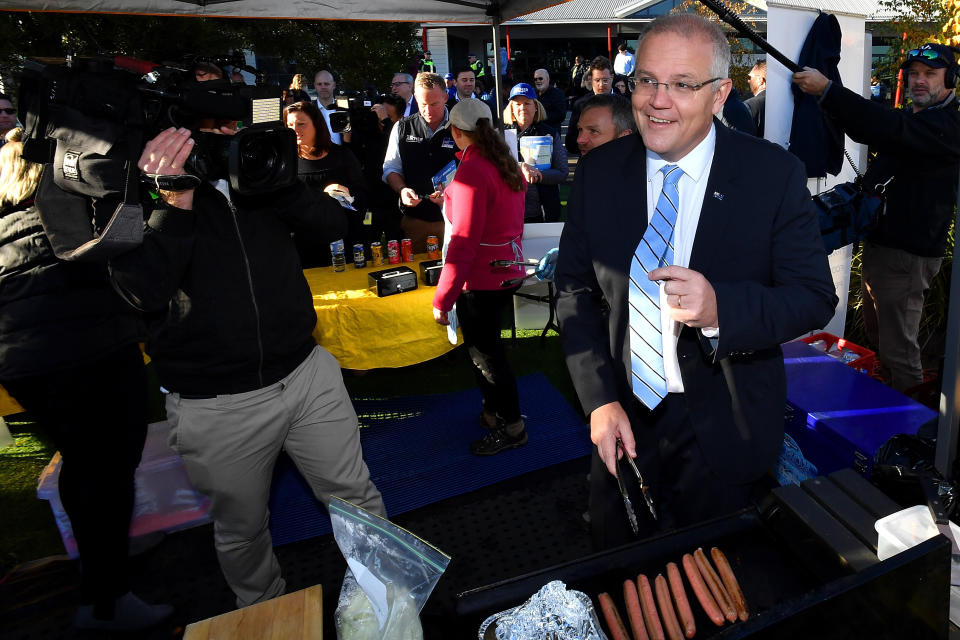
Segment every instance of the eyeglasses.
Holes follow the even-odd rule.
[[[390,86],[393,87],[397,87],[406,84],[410,84],[410,82],[406,81],[402,81],[400,82],[392,82]]]
[[[0,108],[0,113],[3,113],[7,115],[13,115],[17,113],[17,110],[14,108]]]
[[[655,94],[659,86],[663,86],[668,93],[672,93],[676,97],[687,97],[691,96],[705,86],[711,83],[723,79],[718,77],[709,79],[699,83],[691,83],[682,81],[674,82],[659,82],[651,77],[630,78],[628,82],[630,90],[644,94]]]
[[[543,81],[547,78],[541,77],[534,77],[534,80],[537,81]]]

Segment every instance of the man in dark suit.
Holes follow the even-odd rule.
[[[584,410],[590,415],[591,438],[595,445],[591,478],[590,515],[595,546],[605,548],[633,540],[615,478],[619,438],[627,455],[635,457],[660,515],[654,522],[632,482],[641,537],[728,513],[748,505],[782,448],[785,374],[780,344],[827,323],[838,302],[801,163],[777,146],[727,129],[714,120],[729,92],[729,45],[719,28],[696,15],[678,14],[658,18],[638,45],[633,110],[640,135],[620,138],[591,151],[578,166],[557,264],[558,308],[568,366]],[[658,397],[645,393],[639,342],[648,332],[637,306],[641,288],[656,305],[656,343],[660,348]],[[664,204],[673,205],[675,225],[652,268],[637,273],[639,253],[654,240],[646,233],[661,230]],[[762,174],[745,178],[741,168],[745,159]],[[758,192],[748,185],[760,183],[768,187]],[[611,188],[611,184],[633,185],[625,189]]]

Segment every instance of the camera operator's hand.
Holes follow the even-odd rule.
[[[375,112],[377,116],[378,121],[382,121],[390,116],[389,115],[385,104],[380,103],[371,106],[371,111]]]
[[[143,173],[159,175],[181,175],[185,173],[184,166],[186,161],[193,149],[195,142],[192,138],[188,129],[182,128],[178,129],[171,127],[158,135],[147,143],[137,165]],[[167,204],[181,209],[192,210],[193,188],[185,191],[160,191],[160,196]]]
[[[418,205],[421,203],[421,199],[413,189],[405,186],[399,193],[402,203],[408,207],[413,207]]]

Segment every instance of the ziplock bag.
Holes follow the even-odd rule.
[[[376,515],[339,498],[332,497],[329,506],[334,537],[348,565],[335,615],[338,640],[419,640],[423,637],[419,613],[450,561],[450,557],[413,534]]]

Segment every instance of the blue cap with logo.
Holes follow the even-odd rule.
[[[451,80],[455,79],[453,74],[449,72],[448,72],[444,75],[444,79],[447,80]]]
[[[509,99],[512,99],[516,97],[525,97],[535,101],[538,98],[535,89],[530,84],[524,83],[519,83],[512,88],[509,95]]]

